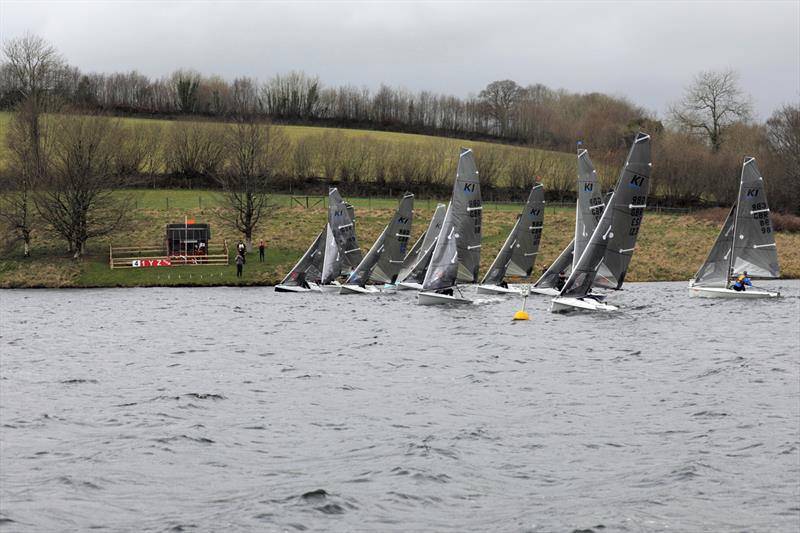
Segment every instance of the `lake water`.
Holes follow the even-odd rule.
[[[800,281],[764,283],[785,295],[777,301],[690,300],[685,283],[632,283],[608,300],[623,309],[614,314],[551,315],[547,297],[530,296],[530,322],[510,322],[521,299],[482,298],[468,308],[416,307],[413,293],[371,296],[275,294],[271,288],[220,288],[0,291],[0,529],[11,531],[101,530],[148,531],[326,530],[339,531],[797,531],[800,526]]]

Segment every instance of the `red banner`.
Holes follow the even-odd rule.
[[[171,259],[143,259],[139,260],[132,260],[132,267],[136,268],[141,267],[158,267],[171,266]]]

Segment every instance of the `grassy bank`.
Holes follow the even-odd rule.
[[[493,143],[415,134],[327,127],[275,125],[275,129],[284,134],[289,144],[272,169],[276,176],[300,183],[308,177],[321,177],[364,184],[373,183],[379,175],[387,187],[410,180],[425,180],[432,184],[450,184],[461,146],[471,147],[481,163],[483,182],[500,187],[520,187],[522,179],[529,179],[536,175],[546,176],[562,185],[571,184],[574,179],[574,156],[567,153]],[[118,119],[124,130],[135,133],[125,141],[138,147],[135,151],[153,154],[152,164],[142,161],[141,174],[165,175],[170,170],[166,156],[171,150],[170,139],[175,128],[186,126],[186,121],[126,117]],[[198,120],[190,122],[192,128],[212,134],[220,134],[226,126],[223,122]],[[597,162],[604,189],[614,180],[617,170]],[[5,142],[0,142],[0,172],[11,164],[11,157]],[[0,112],[0,131],[7,131],[13,115],[9,112]],[[146,140],[154,141],[152,150]]]
[[[325,224],[327,210],[321,205],[307,209],[293,204],[288,196],[276,196],[271,200],[275,206],[269,218],[256,236],[256,240],[263,238],[268,242],[267,261],[259,264],[256,253],[249,254],[242,281],[236,279],[234,266],[121,269],[111,270],[108,265],[108,245],[156,245],[163,240],[165,224],[172,222],[183,222],[184,216],[212,224],[212,243],[237,242],[240,236],[219,222],[220,200],[216,194],[203,191],[137,191],[133,193],[135,207],[125,228],[106,238],[90,242],[88,256],[76,262],[64,253],[63,243],[44,231],[35,233],[33,257],[22,260],[18,247],[0,253],[0,287],[118,287],[188,285],[273,284],[278,283]],[[718,233],[721,222],[685,215],[681,216],[647,213],[627,281],[688,280],[700,266]],[[482,253],[482,273],[486,270],[514,222],[520,205],[486,203],[484,211]],[[378,235],[398,202],[393,199],[348,198],[356,207],[356,227],[362,249],[366,250]],[[574,210],[547,207],[543,239],[536,269],[551,262],[571,239],[574,225]],[[800,277],[800,233],[778,233],[776,237],[782,274],[790,278]],[[413,233],[414,239],[424,230],[436,205],[435,201],[420,200],[416,203]]]

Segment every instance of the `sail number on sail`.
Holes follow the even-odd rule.
[[[646,196],[633,196],[630,211],[631,220],[629,234],[631,236],[639,235],[638,234],[643,215],[646,202]]]
[[[406,228],[399,228],[396,235],[400,244],[400,250],[404,255],[407,247],[407,244],[410,238],[410,230]],[[405,219],[399,219],[405,224]]]
[[[765,202],[760,202],[752,204],[751,211],[753,219],[758,221],[759,223],[762,234],[768,234],[772,232],[769,214],[769,210]]]
[[[480,235],[481,231],[482,211],[481,205],[482,203],[480,199],[476,199],[468,201],[468,206],[467,210],[470,216],[474,222],[474,229],[475,235]]]

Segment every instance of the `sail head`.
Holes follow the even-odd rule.
[[[747,271],[751,277],[764,278],[776,278],[780,277],[776,245],[770,215],[763,178],[753,157],[747,157],[743,164],[736,210],[735,233],[734,237],[732,274],[738,274]]]

